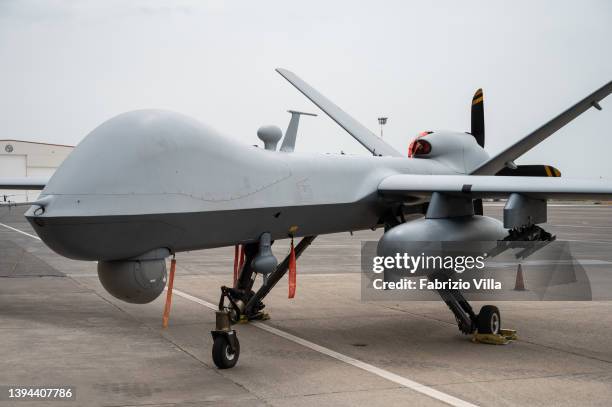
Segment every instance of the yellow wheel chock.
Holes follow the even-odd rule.
[[[261,312],[257,314],[255,318],[251,318],[255,320],[262,321],[269,320],[270,318],[269,314],[264,312]],[[250,320],[246,315],[241,315],[239,320],[238,323],[241,324],[247,324],[251,321]]]
[[[475,331],[471,340],[472,342],[476,343],[480,343],[496,345],[505,345],[513,341],[518,339],[516,330],[506,329],[501,329],[499,334],[481,334]]]

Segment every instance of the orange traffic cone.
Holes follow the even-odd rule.
[[[520,263],[518,266],[516,277],[515,286],[514,290],[517,291],[524,291],[526,290],[524,282],[524,278],[523,273],[522,266]]]

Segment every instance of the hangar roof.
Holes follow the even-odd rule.
[[[15,142],[32,144],[43,145],[55,146],[64,147],[74,148],[76,146],[70,145],[58,144],[41,142],[37,142],[25,140],[9,139],[0,139],[0,143],[7,142]]]

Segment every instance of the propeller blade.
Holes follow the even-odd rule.
[[[472,100],[471,113],[471,133],[474,137],[479,145],[484,148],[485,142],[485,135],[484,112],[484,106],[483,93],[482,89],[478,89],[475,93]]]
[[[475,93],[472,100],[471,111],[471,133],[479,145],[484,148],[485,142],[484,112],[484,105],[483,92],[480,87]],[[483,203],[482,199],[475,199],[473,202],[475,215],[483,215]]]

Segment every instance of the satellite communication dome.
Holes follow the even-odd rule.
[[[278,143],[282,137],[282,130],[278,126],[270,125],[266,125],[259,128],[257,132],[258,138],[264,142],[264,146],[266,150],[270,150],[275,151]]]

